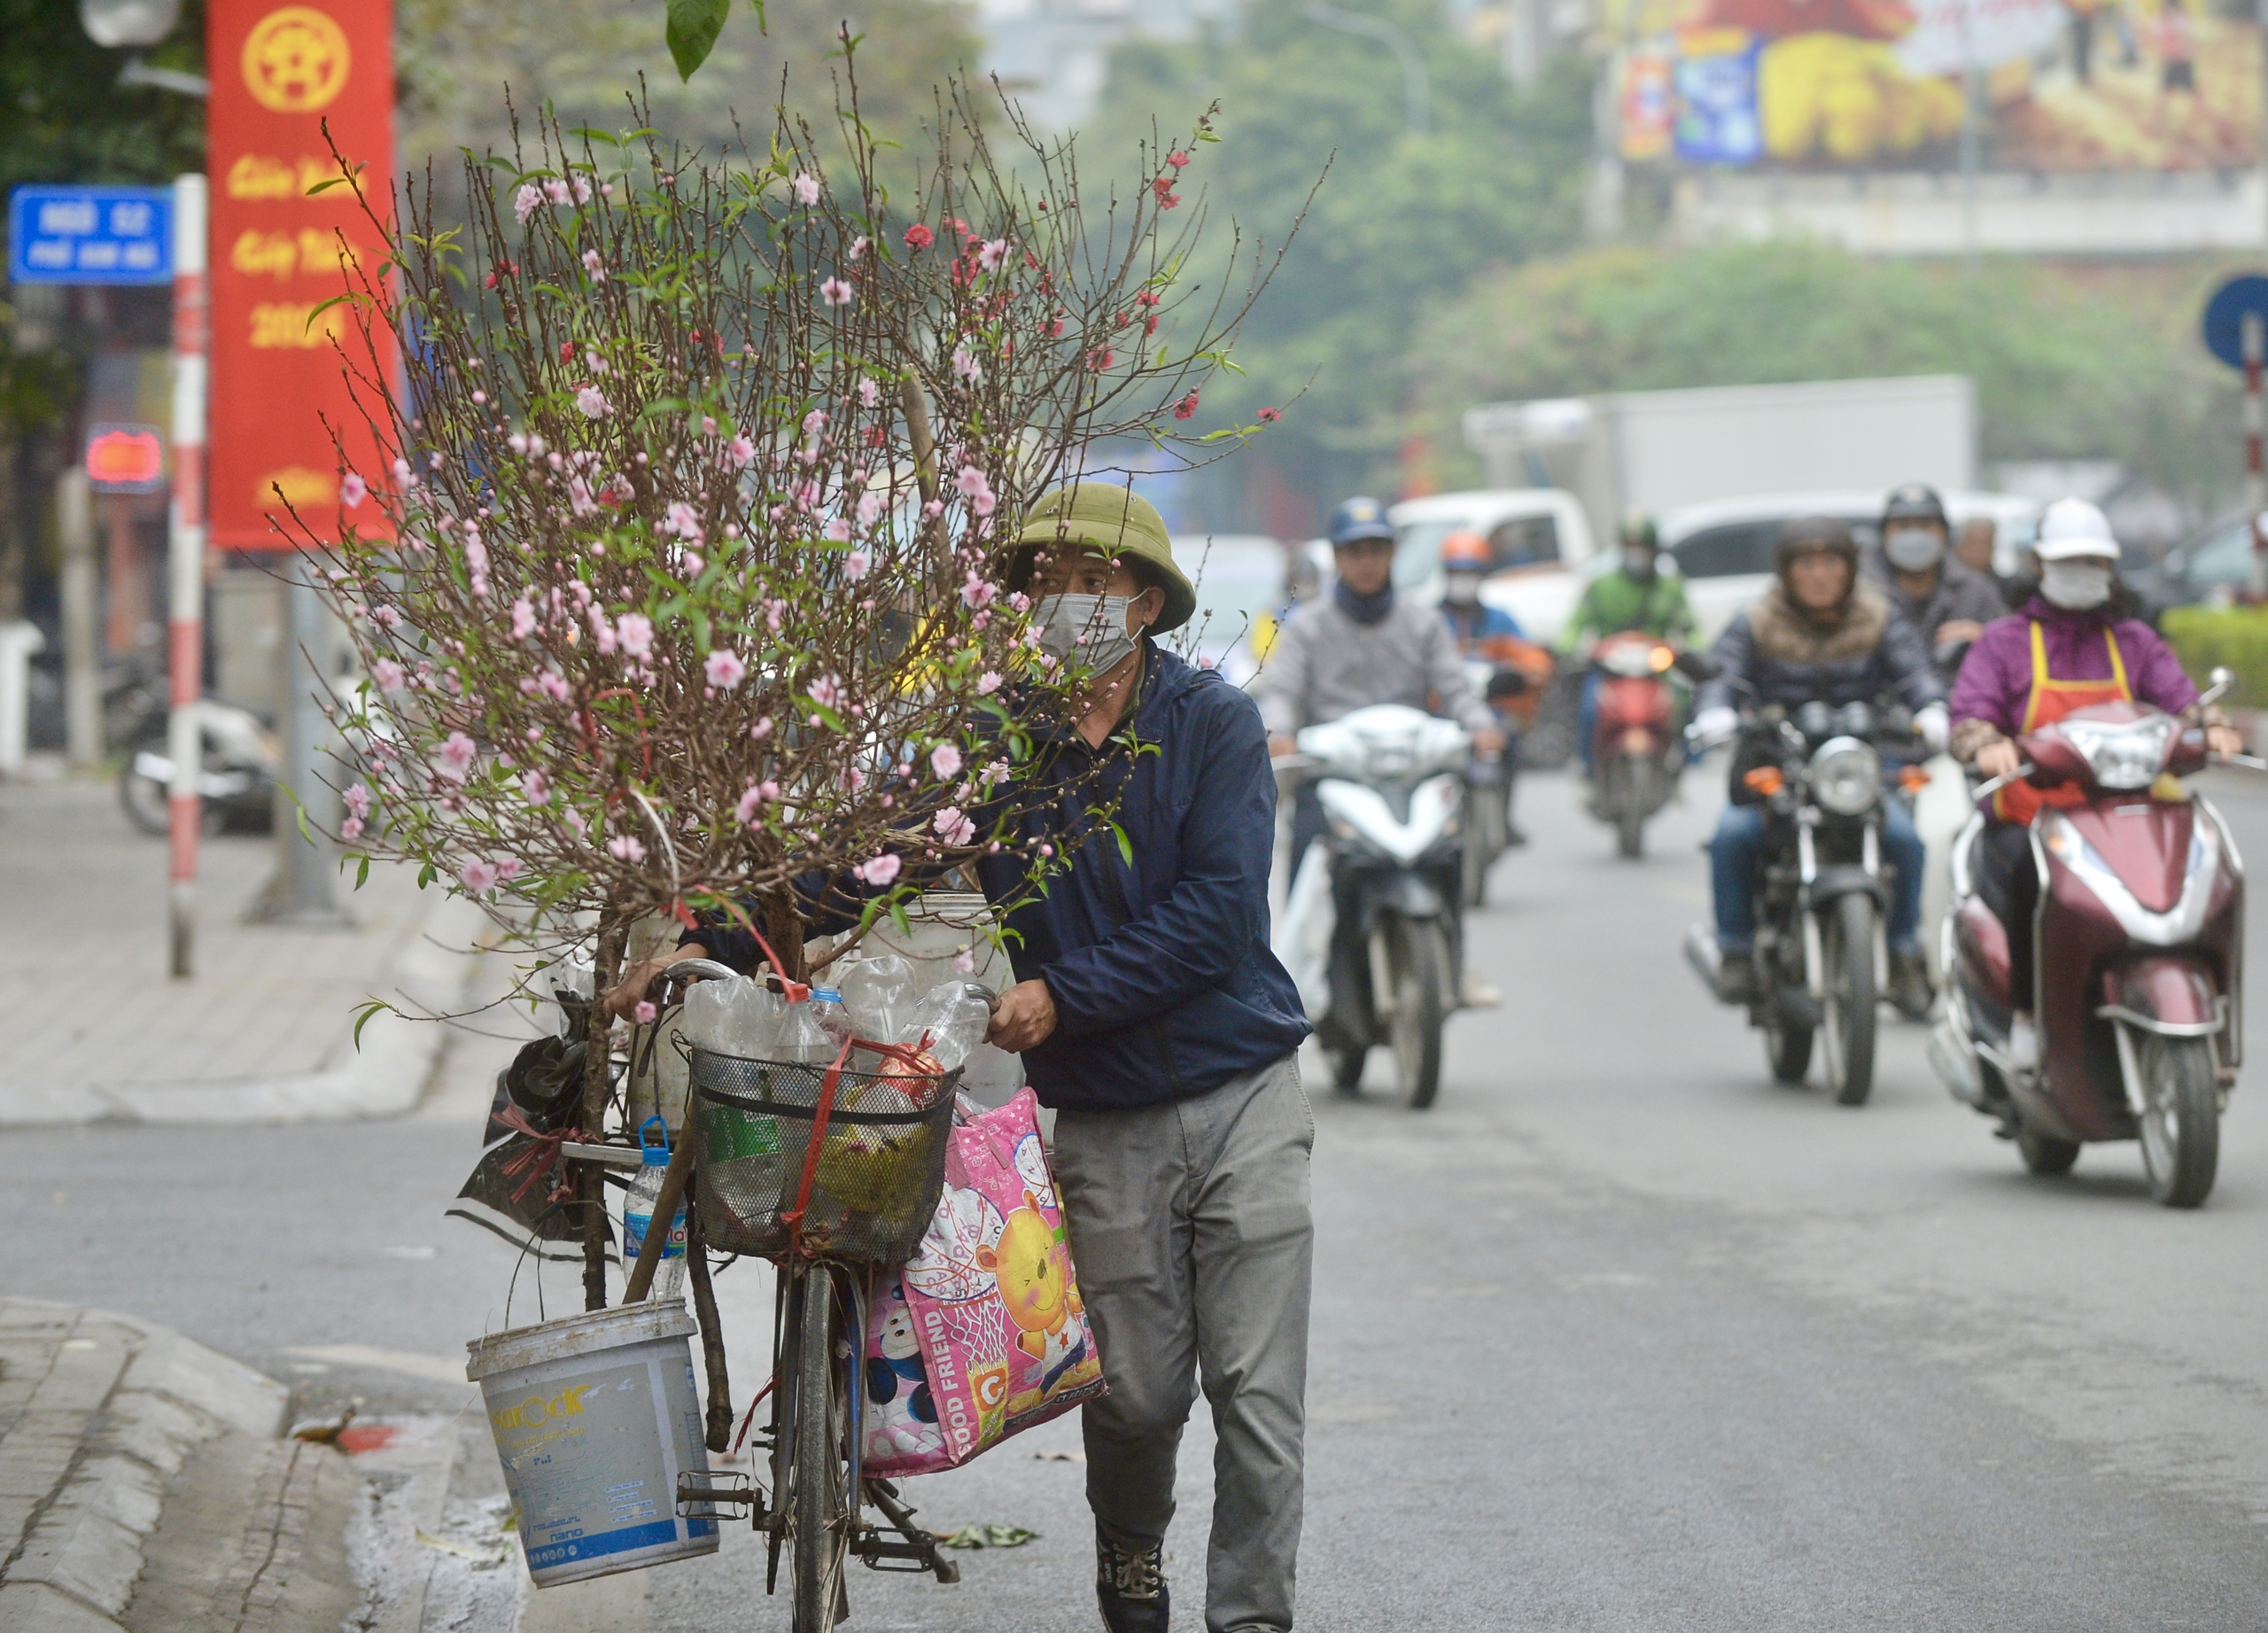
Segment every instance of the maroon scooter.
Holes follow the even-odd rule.
[[[1955,1096],[1998,1122],[2033,1174],[2067,1173],[2085,1143],[2140,1139],[2152,1196],[2167,1207],[2196,1208],[2215,1183],[2220,1119],[2241,1060],[2243,868],[2235,844],[2216,808],[2178,782],[2208,763],[2203,734],[2149,706],[2124,702],[2088,705],[2017,741],[2031,783],[2078,790],[2077,802],[2042,808],[2029,831],[2039,885],[2034,927],[2034,991],[2023,996],[2038,1025],[2036,1060],[2019,1060],[2013,1050],[2008,945],[2002,922],[1974,890],[1974,850],[1984,824],[1981,813],[1964,828],[1953,849],[1953,906],[1946,923],[1946,1004],[1929,1045],[1932,1064]],[[2225,688],[2225,671],[2216,671],[2213,697]],[[2001,786],[1998,778],[1979,789],[1980,802]]]

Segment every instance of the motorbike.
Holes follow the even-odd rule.
[[[1805,1080],[1817,1041],[1826,1085],[1846,1107],[1865,1103],[1873,1080],[1878,1000],[1889,987],[1885,927],[1891,881],[1879,845],[1886,801],[1915,778],[1915,767],[1905,766],[1894,785],[1886,776],[1883,743],[1907,749],[1911,735],[1889,728],[1867,703],[1834,706],[1815,699],[1790,713],[1775,704],[1749,716],[1736,751],[1746,798],[1767,808],[1767,838],[1756,904],[1755,984],[1748,1020],[1762,1031],[1767,1064],[1775,1081],[1793,1085]],[[1687,937],[1688,960],[1713,988],[1720,956],[1712,930],[1697,924]]]
[[[260,830],[272,824],[275,787],[280,772],[282,750],[276,738],[252,711],[207,696],[194,704],[202,751],[198,787],[206,828]],[[168,832],[168,805],[174,766],[170,752],[168,715],[160,711],[144,716],[136,729],[117,782],[120,802],[128,820],[143,833],[161,837]]]
[[[1444,1024],[1460,986],[1462,941],[1457,906],[1464,866],[1464,769],[1472,754],[1471,735],[1460,726],[1402,705],[1371,706],[1299,733],[1295,765],[1316,773],[1325,830],[1298,865],[1278,938],[1312,1013],[1322,1010],[1317,1033],[1333,1059],[1336,1085],[1344,1093],[1358,1086],[1370,1048],[1383,1043],[1392,1049],[1400,1094],[1413,1109],[1431,1106],[1438,1093]]]
[[[1476,693],[1484,698],[1501,721],[1508,741],[1501,754],[1475,753],[1469,762],[1462,890],[1464,904],[1478,906],[1485,901],[1487,870],[1511,844],[1511,809],[1514,775],[1544,692],[1549,687],[1556,664],[1548,649],[1512,636],[1488,637],[1479,653],[1464,658],[1465,672]]]
[[[2206,1200],[2216,1177],[2219,1124],[2241,1060],[2243,866],[2226,824],[2210,803],[2179,782],[2207,764],[2203,734],[2149,706],[2119,701],[2080,708],[2018,741],[2022,776],[2034,784],[2077,788],[2081,802],[2042,808],[2029,832],[2039,883],[2032,992],[2012,994],[2006,927],[1976,890],[1975,849],[1985,827],[1980,812],[1962,832],[1953,851],[1953,906],[1943,931],[1949,980],[1944,1015],[1930,1038],[1931,1063],[1954,1096],[1995,1121],[2034,1175],[2063,1175],[2086,1143],[2140,1139],[2152,1197],[2167,1207],[2195,1208]],[[2037,1030],[2036,1059],[2019,1061],[2010,1046],[2013,1003],[2028,1002]],[[2225,688],[2227,671],[2217,671],[2211,698]],[[1977,790],[1987,798],[2005,780],[1994,779]]]
[[[1679,704],[1668,677],[1674,671],[1706,679],[1707,660],[1641,631],[1609,634],[1594,648],[1590,665],[1600,674],[1591,755],[1596,775],[1592,813],[1616,830],[1619,854],[1634,859],[1643,855],[1644,824],[1674,796],[1686,756],[1686,744],[1675,724]]]

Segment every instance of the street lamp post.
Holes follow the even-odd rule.
[[[1430,80],[1422,55],[1406,31],[1382,19],[1339,10],[1318,0],[1310,0],[1304,15],[1319,25],[1379,41],[1399,58],[1405,82],[1406,127],[1410,135],[1423,136],[1430,133]]]

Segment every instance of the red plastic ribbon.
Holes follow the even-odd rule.
[[[799,1257],[817,1257],[804,1248],[801,1225],[807,1210],[820,1149],[828,1126],[842,1074],[850,1054],[855,1047],[915,1069],[919,1075],[942,1080],[943,1074],[934,1070],[937,1063],[922,1054],[920,1046],[878,1043],[850,1036],[843,1039],[835,1057],[825,1073],[800,1177],[795,1208],[778,1216],[789,1232],[789,1253]],[[925,1072],[919,1069],[925,1063],[933,1069]]]
[[[526,1175],[511,1194],[511,1201],[519,1201],[539,1179],[563,1169],[559,1148],[565,1142],[585,1143],[588,1138],[579,1129],[565,1128],[548,1132],[539,1131],[529,1123],[522,1108],[509,1100],[502,1111],[493,1114],[493,1120],[517,1133],[527,1136],[530,1143],[501,1166],[507,1179]],[[547,1201],[555,1202],[568,1193],[571,1180],[560,1170]]]

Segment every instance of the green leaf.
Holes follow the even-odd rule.
[[[359,891],[367,882],[369,869],[369,859],[368,855],[362,855],[358,859],[358,871],[354,888]]]
[[[1130,867],[1134,860],[1134,854],[1130,837],[1122,826],[1114,820],[1109,825],[1110,830],[1116,840],[1122,859],[1125,865]]]
[[[359,1051],[361,1035],[369,1020],[380,1013],[395,1013],[393,1007],[383,1000],[369,999],[357,1007],[352,1035],[353,1046]]]
[[[711,52],[729,12],[729,0],[668,0],[666,41],[682,81],[688,81]]]
[[[307,189],[306,196],[313,197],[345,183],[346,177],[339,176],[315,184]]]

